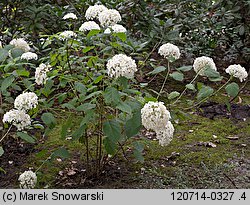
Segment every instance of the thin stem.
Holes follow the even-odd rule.
[[[167,65],[168,70],[163,83],[161,88],[158,94],[157,99],[158,101],[158,99],[161,94],[163,90],[168,77],[170,72],[170,64],[168,60],[168,67]]]
[[[12,127],[12,124],[7,131],[1,139],[0,142],[1,143],[8,134],[10,131]]]
[[[44,160],[42,164],[36,169],[35,173],[37,173],[48,160],[51,159],[51,158],[54,153],[53,153],[49,155],[50,156],[45,159],[47,160]]]
[[[185,88],[178,98],[171,104],[173,105],[174,104],[183,96],[187,89],[187,87],[185,87]],[[191,80],[189,84],[191,84],[196,80],[199,75],[199,71],[194,78],[193,77],[192,82]]]
[[[220,87],[217,91],[215,91],[212,95],[208,96],[200,101],[194,105],[188,108],[185,108],[185,110],[187,110],[195,107],[199,105],[205,101],[209,98],[215,95],[219,92],[221,91],[219,90],[222,90],[232,79],[232,77],[230,77],[227,82]]]

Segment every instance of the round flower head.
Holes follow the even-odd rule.
[[[12,109],[4,114],[3,119],[3,123],[8,123],[14,125],[17,129],[18,130],[22,130],[31,124],[31,120],[29,115],[27,114],[22,110],[18,110]]]
[[[226,69],[226,73],[227,73],[236,78],[237,78],[242,82],[244,79],[245,81],[248,76],[248,74],[244,67],[240,66],[242,65],[233,64],[235,65],[231,65]]]
[[[101,26],[106,27],[112,26],[116,24],[120,21],[121,21],[121,16],[119,12],[117,10],[113,9],[107,9],[109,10],[105,10],[99,14],[99,18],[98,18],[101,25]]]
[[[170,43],[166,43],[168,44],[163,44],[159,49],[158,53],[165,58],[171,61],[172,61],[176,60],[180,58],[180,51],[178,47]]]
[[[100,30],[100,27],[96,22],[92,21],[86,21],[88,22],[84,22],[79,29],[79,31],[86,32],[84,31],[96,30]]]
[[[129,79],[133,78],[134,76],[134,74],[137,70],[137,66],[135,62],[132,58],[127,56],[123,54],[119,54],[114,56],[109,60],[108,61],[107,66],[108,74],[110,77],[114,77],[117,78],[121,76],[123,76]]]
[[[69,13],[63,16],[64,21],[65,20],[68,19],[77,19],[77,16],[73,13]]]
[[[98,18],[99,14],[105,10],[108,10],[105,6],[101,5],[93,5],[95,6],[90,6],[86,11],[85,16],[87,20],[91,20],[97,18]]]
[[[59,39],[61,40],[65,40],[70,38],[75,37],[78,35],[72,31],[63,31],[63,32],[59,34]]]
[[[156,136],[159,141],[159,144],[162,146],[166,146],[171,142],[173,138],[174,128],[171,122],[169,121],[168,120],[167,124],[164,129],[157,130],[156,132]]]
[[[106,34],[110,34],[112,30],[113,33],[126,33],[127,32],[126,28],[119,24],[114,24],[116,25],[111,26],[111,28],[107,28],[104,32]]]
[[[43,64],[43,63],[39,65],[40,66],[36,68],[35,75],[35,81],[37,85],[42,85],[46,83],[47,79],[47,71],[48,73],[51,69],[51,66],[49,65]]]
[[[166,127],[167,123],[170,119],[171,118],[170,113],[165,107],[163,102],[155,102],[149,101],[151,102],[146,103],[142,109],[141,108],[141,113],[142,125],[147,129],[156,131],[164,129]]]
[[[20,188],[26,189],[30,189],[34,188],[37,182],[37,178],[36,173],[35,173],[31,171],[26,171],[20,175],[18,181],[19,179],[20,184]]]
[[[25,92],[27,93],[23,93],[18,96],[17,97],[14,102],[14,107],[19,110],[22,110],[27,111],[31,109],[36,108],[36,107],[38,104],[38,98],[36,94],[32,92]]]
[[[21,59],[28,60],[33,60],[31,59],[37,60],[38,58],[37,54],[32,52],[26,52],[21,55]]]
[[[193,66],[195,72],[202,76],[205,74],[205,70],[209,68],[214,70],[216,71],[217,69],[215,64],[212,58],[204,56],[200,57],[199,57],[195,59]]]
[[[14,39],[10,41],[10,45],[13,45],[14,47],[22,49],[24,52],[28,52],[30,49],[30,48],[27,42],[22,38],[17,38],[19,39]]]

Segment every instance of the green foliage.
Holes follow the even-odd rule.
[[[32,137],[26,133],[24,132],[17,132],[17,136],[18,136],[25,141],[29,143],[35,143],[36,139],[33,137]]]
[[[228,95],[232,97],[236,97],[238,95],[239,91],[239,85],[236,83],[235,82],[228,84],[225,88],[225,89]]]

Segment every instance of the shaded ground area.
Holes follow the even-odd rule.
[[[249,123],[250,118],[248,105],[231,105],[231,115],[224,105],[209,102],[204,104],[196,113],[189,114],[186,119],[174,124],[176,130],[175,137],[169,146],[165,147],[161,147],[155,137],[155,133],[144,130],[135,139],[144,143],[145,147],[144,155],[145,159],[145,163],[137,163],[131,156],[131,151],[129,143],[125,148],[125,153],[127,160],[121,155],[113,159],[111,158],[101,174],[98,178],[94,176],[86,178],[86,169],[83,158],[84,154],[82,145],[76,142],[62,141],[59,136],[61,127],[56,127],[47,140],[39,142],[37,145],[33,145],[22,143],[10,137],[5,143],[4,148],[6,150],[0,162],[2,167],[6,173],[0,171],[0,188],[9,188],[18,187],[17,179],[20,173],[30,168],[34,170],[41,165],[55,147],[64,146],[71,152],[71,159],[62,159],[58,158],[51,162],[46,162],[38,174],[39,183],[38,188],[250,188],[250,128]]]

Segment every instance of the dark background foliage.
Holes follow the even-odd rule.
[[[117,8],[122,15],[123,19],[122,24],[128,28],[132,34],[134,38],[147,42],[149,51],[157,42],[170,42],[175,43],[182,48],[184,54],[188,57],[207,55],[218,58],[230,64],[234,62],[240,63],[247,68],[250,61],[250,39],[249,35],[250,11],[250,2],[246,0],[214,0],[189,0],[185,1],[179,0],[124,0],[110,1],[104,0],[100,1],[90,0],[55,0],[51,1],[45,0],[5,0],[0,2],[0,12],[1,16],[0,23],[1,29],[0,36],[2,43],[7,43],[13,38],[22,36],[32,41],[34,44],[39,43],[39,35],[46,34],[51,34],[62,31],[66,28],[62,16],[68,12],[74,12],[85,22],[84,14],[88,6],[97,3],[101,3],[111,8]]]

